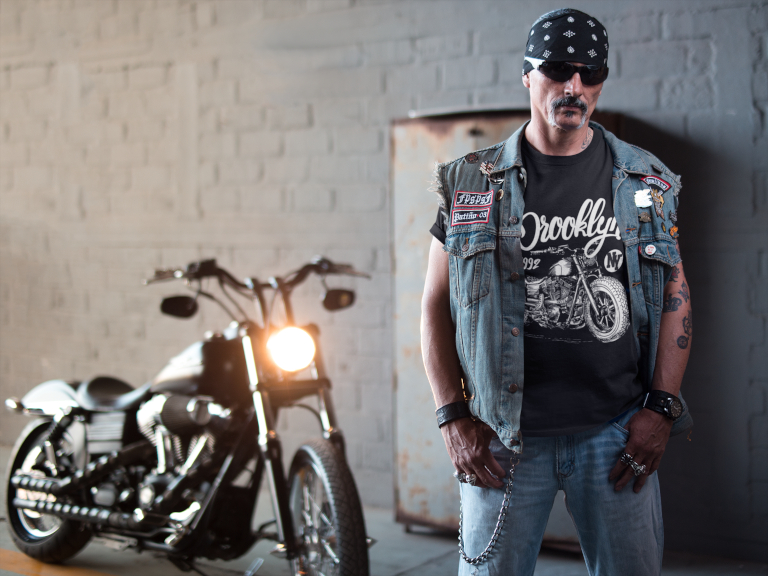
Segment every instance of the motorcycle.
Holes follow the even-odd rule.
[[[40,384],[23,397],[6,399],[7,408],[36,418],[19,436],[9,461],[7,477],[7,521],[14,544],[27,555],[43,562],[62,562],[79,552],[93,537],[112,547],[162,552],[181,570],[201,572],[198,558],[231,560],[242,556],[263,538],[277,542],[272,554],[288,560],[293,574],[368,576],[368,545],[360,498],[346,460],[344,436],[338,425],[320,349],[319,330],[316,325],[295,325],[290,293],[311,274],[318,274],[325,288],[324,307],[332,312],[350,307],[356,298],[352,290],[327,288],[325,277],[334,274],[371,278],[351,267],[319,257],[283,278],[274,277],[263,283],[252,277],[241,282],[211,260],[193,262],[184,268],[160,269],[145,284],[182,279],[195,294],[163,298],[161,312],[179,318],[193,317],[202,298],[216,302],[234,320],[224,331],[211,332],[171,360],[153,380],[136,389],[116,378],[100,376],[84,382],[53,380]],[[299,407],[316,415],[323,437],[309,440],[296,451],[286,477],[276,424],[280,409]],[[275,519],[253,528],[256,501],[264,475],[268,481]],[[260,321],[250,318],[233,294],[252,299]],[[231,306],[203,287],[205,279],[214,279]],[[279,328],[273,325],[276,307],[281,300],[286,324]],[[252,576],[264,559],[256,558],[244,574]],[[314,396],[316,408],[305,402]],[[268,304],[267,291],[274,293]]]
[[[600,342],[612,342],[619,339],[626,331],[629,325],[629,313],[627,297],[623,286],[620,281],[612,277],[603,275],[595,258],[585,256],[583,249],[573,249],[565,245],[528,252],[532,256],[550,254],[564,257],[551,266],[546,276],[537,279],[526,275],[526,300],[524,318],[525,326],[533,322],[542,327],[575,330],[587,327],[590,333]]]

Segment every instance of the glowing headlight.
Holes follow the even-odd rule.
[[[306,368],[313,360],[315,353],[315,345],[311,336],[305,331],[296,327],[287,327],[272,335],[267,342],[267,348],[278,367],[287,372],[294,372]]]

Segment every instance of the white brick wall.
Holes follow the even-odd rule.
[[[366,502],[392,504],[392,296],[390,290],[389,122],[414,108],[493,104],[527,108],[529,96],[519,80],[526,30],[541,11],[560,4],[499,0],[465,1],[327,0],[1,0],[0,5],[0,395],[18,395],[47,377],[81,378],[100,373],[116,374],[138,385],[152,377],[166,359],[206,329],[221,326],[226,320],[211,308],[187,323],[161,317],[157,312],[158,299],[176,288],[142,288],[138,282],[154,268],[214,255],[239,276],[280,274],[320,252],[373,273],[373,281],[347,282],[358,289],[358,306],[333,316],[317,308],[318,283],[310,283],[296,295],[300,318],[321,324],[341,422],[348,433],[350,456]],[[685,389],[697,415],[696,442],[671,444],[663,471],[675,481],[665,500],[669,541],[681,547],[752,557],[768,514],[766,462],[766,317],[768,126],[768,12],[763,1],[644,0],[612,2],[586,0],[577,4],[606,23],[611,38],[610,73],[600,107],[619,111],[669,136],[647,145],[694,150],[698,159],[672,168],[684,170],[681,239],[700,323]],[[713,457],[729,470],[703,492],[685,488],[701,483],[687,472]],[[293,415],[280,422],[286,440],[293,444],[312,431],[312,422]],[[0,417],[0,442],[11,443],[23,422],[10,414]],[[734,404],[725,406],[717,391],[726,381]],[[746,263],[726,280],[714,269]],[[712,494],[732,495],[713,508]]]

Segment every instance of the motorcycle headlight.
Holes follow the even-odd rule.
[[[267,342],[267,348],[272,358],[279,368],[287,372],[295,372],[306,368],[312,361],[316,351],[313,339],[306,331],[296,327],[287,327],[271,335]]]

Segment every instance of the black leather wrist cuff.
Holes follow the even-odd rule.
[[[453,403],[447,404],[441,407],[436,410],[437,422],[439,428],[450,422],[458,419],[472,416],[470,411],[465,401],[458,401]]]
[[[667,392],[660,390],[652,390],[647,394],[642,407],[659,413],[674,421],[682,415],[682,405],[679,398]]]

